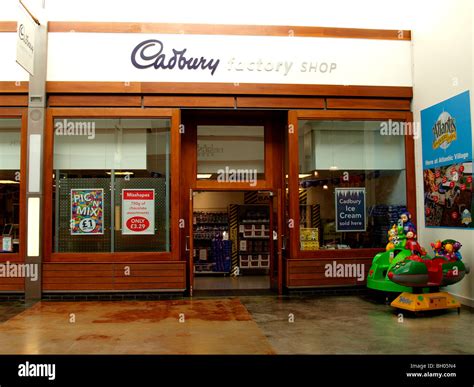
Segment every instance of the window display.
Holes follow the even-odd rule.
[[[382,121],[341,121],[299,120],[299,127],[300,231],[300,250],[367,248],[385,247],[387,234],[393,222],[406,208],[405,153],[404,137],[400,135],[384,135],[381,130]]]
[[[170,119],[76,119],[59,119],[55,121],[53,186],[53,202],[54,214],[53,239],[55,252],[166,252],[170,250]]]
[[[0,253],[5,253],[18,252],[20,243],[19,236],[20,210],[20,173],[21,139],[21,119],[0,118]]]

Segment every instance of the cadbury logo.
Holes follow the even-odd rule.
[[[138,44],[133,50],[131,56],[131,61],[134,66],[139,69],[153,68],[157,69],[172,70],[175,68],[182,70],[210,70],[213,76],[220,62],[220,59],[207,59],[203,57],[186,57],[187,48],[181,50],[171,49],[172,53],[168,56],[163,52],[164,48],[161,41],[154,39],[149,39]]]
[[[24,43],[29,50],[33,53],[34,49],[34,47],[31,41],[29,36],[26,32],[25,30],[25,26],[22,24],[20,24],[18,30],[19,39]]]

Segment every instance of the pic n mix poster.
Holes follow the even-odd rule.
[[[472,216],[473,209],[472,180],[472,137],[469,90],[421,111],[423,165],[425,223],[427,227],[451,227],[464,228],[473,227]]]
[[[100,235],[104,234],[104,189],[71,189],[71,235]]]

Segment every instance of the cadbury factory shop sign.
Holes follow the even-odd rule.
[[[410,41],[357,39],[265,36],[193,35],[166,35],[131,33],[50,33],[48,55],[48,81],[141,82],[185,82],[240,83],[312,84],[387,86],[412,86]]]
[[[16,43],[16,62],[27,71],[30,75],[34,76],[34,63],[35,41],[35,35],[37,27],[34,21],[24,8],[22,4],[18,4],[19,12],[19,16],[17,24]]]

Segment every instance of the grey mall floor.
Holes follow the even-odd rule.
[[[82,353],[86,354],[103,353],[198,354],[429,354],[474,354],[474,311],[463,307],[460,315],[455,311],[413,316],[408,313],[401,318],[394,309],[384,303],[375,302],[364,295],[283,297],[261,295],[255,296],[200,297],[152,301],[44,301],[27,307],[20,302],[0,302],[0,353],[50,353],[63,354]],[[74,324],[69,320],[72,312],[75,317]],[[185,321],[179,321],[178,316],[185,316]]]

